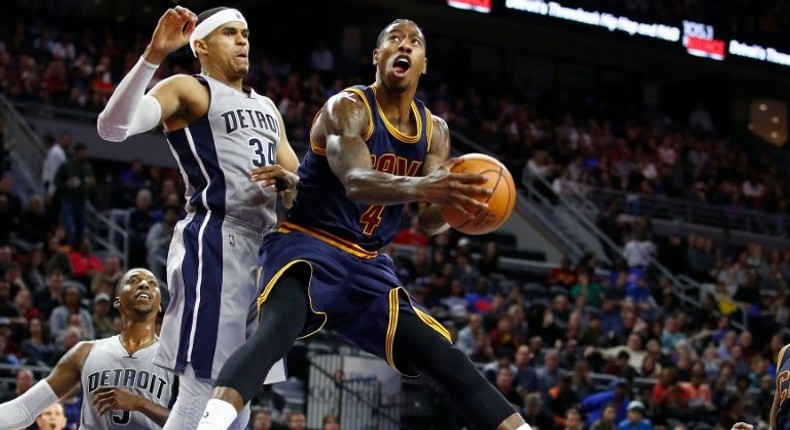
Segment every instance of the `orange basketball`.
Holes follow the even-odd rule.
[[[480,174],[488,178],[486,183],[479,185],[493,190],[489,197],[480,197],[476,198],[489,204],[487,214],[480,218],[468,219],[454,207],[444,206],[440,208],[442,216],[452,227],[461,232],[471,235],[480,235],[488,233],[498,228],[508,219],[515,207],[517,193],[512,176],[505,166],[495,158],[481,153],[470,153],[459,157],[463,161],[453,167],[452,171],[458,173]]]

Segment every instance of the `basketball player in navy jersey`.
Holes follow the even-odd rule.
[[[153,364],[153,357],[158,338],[156,334],[156,322],[161,298],[157,282],[153,274],[145,269],[131,269],[120,279],[114,305],[120,311],[122,326],[120,335],[98,340],[80,342],[63,356],[46,379],[37,383],[21,396],[0,406],[0,430],[14,430],[28,426],[33,423],[37,416],[81,386],[83,393],[83,401],[80,416],[80,428],[86,430],[107,430],[116,428],[159,429],[166,422],[169,412],[169,407],[175,388],[175,375]]]
[[[410,377],[422,374],[438,382],[468,421],[481,430],[530,429],[500,393],[488,383],[463,352],[451,345],[449,331],[414,302],[398,281],[390,257],[376,252],[395,236],[405,202],[423,202],[419,223],[430,235],[449,229],[438,211],[440,205],[471,208],[467,215],[486,205],[469,196],[489,196],[490,191],[480,186],[486,180],[478,175],[450,173],[457,160],[447,160],[450,149],[448,124],[428,111],[422,102],[414,98],[420,76],[426,71],[425,38],[420,28],[410,20],[395,20],[380,33],[372,59],[378,70],[374,85],[352,87],[329,99],[315,120],[311,133],[311,148],[300,165],[296,200],[280,230],[267,236],[261,249],[260,284],[260,325],[255,335],[227,361],[217,380],[217,386],[197,429],[202,430],[226,429],[245,404],[252,398],[271,365],[290,348],[294,341],[326,327],[369,352],[385,359],[393,368]]]
[[[181,375],[179,395],[165,429],[195,429],[224,361],[246,340],[248,315],[255,311],[255,301],[258,295],[253,275],[262,238],[276,222],[275,204],[279,190],[287,207],[294,195],[298,160],[288,142],[282,118],[272,101],[242,84],[249,69],[249,30],[245,18],[238,10],[221,7],[208,10],[198,16],[179,5],[162,16],[143,55],[118,86],[98,120],[98,133],[106,140],[121,141],[133,134],[147,131],[161,124],[186,184],[187,217],[176,225],[168,254],[167,281],[171,299],[164,316],[155,364]],[[202,64],[200,75],[176,75],[160,81],[146,95],[146,89],[159,65],[167,55],[187,45]],[[284,381],[284,369],[281,360],[272,370],[266,382]],[[232,428],[243,429],[249,418],[248,407]]]

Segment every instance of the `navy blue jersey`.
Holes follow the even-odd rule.
[[[777,369],[776,374],[776,390],[779,390],[779,405],[777,409],[777,430],[790,430],[790,404],[785,403],[788,399],[790,391],[790,360],[787,353],[788,345],[786,345],[779,352],[776,365]]]
[[[389,243],[399,229],[403,205],[370,205],[353,202],[347,198],[344,186],[331,170],[325,155],[326,150],[311,143],[311,148],[301,163],[298,173],[300,179],[297,186],[297,197],[288,216],[289,223],[308,228],[322,230],[369,251],[375,251]],[[370,113],[371,122],[366,133],[362,136],[369,148],[372,166],[375,170],[401,176],[415,176],[420,175],[426,154],[429,149],[432,126],[431,114],[421,101],[413,99],[412,109],[417,125],[417,135],[406,136],[387,120],[376,102],[374,86],[355,86],[345,90],[359,95],[365,103]]]

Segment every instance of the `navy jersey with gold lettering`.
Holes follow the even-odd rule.
[[[777,410],[777,428],[774,430],[790,430],[790,403],[787,403],[790,396],[790,357],[787,353],[789,345],[785,345],[780,351],[777,358],[776,369],[776,389],[779,390],[779,404]]]
[[[288,223],[311,229],[318,229],[369,251],[377,250],[390,242],[399,229],[403,205],[372,205],[353,202],[346,197],[345,188],[330,168],[323,149],[311,144],[311,148],[301,163],[298,173],[300,179],[297,186],[297,197],[288,216]],[[344,90],[358,94],[365,103],[370,113],[370,125],[363,137],[370,151],[372,167],[376,170],[400,176],[416,176],[420,174],[426,153],[429,149],[432,124],[430,111],[416,98],[412,103],[412,109],[417,125],[417,135],[407,136],[389,123],[376,103],[375,86],[356,86]]]

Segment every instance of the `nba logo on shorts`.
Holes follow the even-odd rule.
[[[229,243],[230,247],[235,247],[236,245],[235,235],[233,234],[229,234]]]

